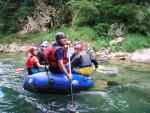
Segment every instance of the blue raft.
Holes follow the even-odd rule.
[[[25,90],[29,91],[30,92],[41,94],[69,94],[70,92],[71,84],[71,80],[68,80],[65,74],[54,74],[49,72],[47,76],[47,73],[45,72],[41,72],[31,75],[27,76],[24,80],[23,86]],[[93,78],[90,76],[85,76],[77,74],[72,74],[73,78],[72,77],[73,89],[74,92],[78,92],[84,90],[86,90],[93,86],[94,84]]]

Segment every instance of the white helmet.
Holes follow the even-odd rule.
[[[47,41],[45,41],[41,44],[44,45],[46,47],[50,46],[49,45],[49,42]]]

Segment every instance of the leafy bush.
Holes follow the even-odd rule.
[[[76,26],[91,26],[95,25],[95,24],[97,17],[97,16],[99,13],[96,7],[93,2],[89,2],[88,0],[83,0],[85,1],[81,0],[77,1],[71,0],[73,1],[69,2],[73,7],[75,10],[76,8],[75,15],[73,18],[73,20],[72,24]]]
[[[2,19],[4,24],[3,27],[3,33],[12,33],[16,32],[20,24],[20,22],[24,21],[30,13],[32,11],[33,11],[36,0],[10,0],[4,1],[6,0],[2,0],[0,3],[0,6],[2,6],[0,13],[1,15],[1,19]]]
[[[148,9],[148,2],[147,0],[143,1],[142,2],[137,0],[132,1],[126,0],[128,1],[120,0],[104,0],[106,1],[98,0],[92,0],[94,1],[88,0],[77,0],[79,1],[72,0],[71,3],[71,4],[75,11],[72,23],[75,26],[89,26],[95,28],[95,29],[99,35],[106,35],[110,27],[113,23],[117,23],[119,25],[120,23],[124,23],[127,27],[127,29],[126,30],[130,32],[136,32],[143,35],[147,35],[150,34],[150,32],[148,29],[150,26],[150,22],[149,15],[150,17],[150,12]]]

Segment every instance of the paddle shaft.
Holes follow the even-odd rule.
[[[72,78],[71,80],[71,93],[72,101],[72,105],[74,105],[73,94],[72,82]],[[71,64],[70,57],[70,53],[69,54],[69,73],[71,76]],[[70,48],[68,44],[68,51],[70,52]]]

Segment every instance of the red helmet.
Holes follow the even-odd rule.
[[[30,47],[29,51],[31,52],[29,53],[33,53],[34,50],[37,50],[37,47]]]
[[[74,46],[74,49],[77,49],[81,51],[83,50],[83,45],[82,44],[78,44]]]

